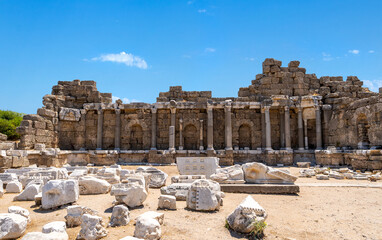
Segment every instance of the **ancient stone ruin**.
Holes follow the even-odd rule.
[[[219,157],[221,165],[250,162],[262,162],[268,165],[282,164],[287,165],[307,161],[323,165],[350,165],[356,169],[382,169],[382,89],[377,93],[369,91],[357,77],[349,76],[344,82],[342,77],[319,77],[306,73],[306,69],[299,67],[300,61],[291,61],[287,67],[282,67],[281,61],[270,58],[263,61],[263,73],[257,75],[250,85],[239,89],[238,97],[214,98],[210,91],[183,91],[181,86],[170,87],[169,92],[160,92],[156,103],[136,103],[124,104],[119,100],[113,104],[111,94],[98,92],[95,81],[61,81],[53,87],[52,93],[43,97],[43,107],[37,110],[37,114],[25,115],[18,131],[21,135],[21,141],[18,146],[19,150],[0,151],[1,168],[21,167],[33,164],[51,166],[59,166],[67,163],[73,165],[85,165],[89,163],[97,165],[109,165],[117,163],[145,162],[152,163],[174,163],[177,157]]]

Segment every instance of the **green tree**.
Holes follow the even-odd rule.
[[[16,133],[16,128],[21,125],[20,124],[22,120],[23,115],[24,114],[6,110],[0,110],[0,133],[6,134],[7,135],[9,140],[15,140],[20,138],[19,134]]]

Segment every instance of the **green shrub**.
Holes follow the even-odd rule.
[[[16,140],[20,138],[19,134],[16,133],[16,128],[21,125],[19,124],[21,123],[23,114],[11,111],[8,111],[0,110],[0,133],[7,135],[9,140]]]

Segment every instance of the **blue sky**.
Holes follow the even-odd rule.
[[[0,0],[0,109],[7,109],[25,113],[35,113],[37,108],[42,106],[42,96],[51,92],[51,87],[59,81],[76,79],[97,81],[98,90],[110,93],[127,101],[155,102],[160,91],[168,91],[170,85],[182,85],[184,90],[211,90],[214,97],[237,96],[238,89],[249,85],[256,74],[261,73],[261,63],[268,56],[280,60],[286,65],[290,60],[301,60],[300,66],[307,68],[307,73],[315,73],[319,76],[343,76],[356,75],[375,91],[382,85],[382,1],[223,1],[174,0],[170,1],[37,1]]]

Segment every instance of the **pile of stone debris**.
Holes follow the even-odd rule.
[[[373,181],[382,180],[382,172],[379,170],[360,172],[362,171],[358,170],[355,171],[346,167],[340,168],[321,167],[318,165],[314,167],[305,168],[300,170],[300,176],[298,177],[305,177],[309,178],[315,176],[317,180],[329,180],[329,178],[338,179],[338,180],[347,179],[362,180],[366,180]]]

